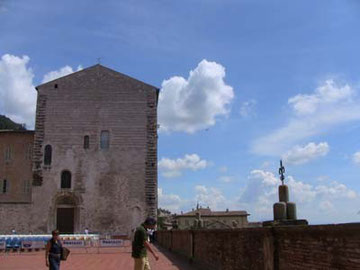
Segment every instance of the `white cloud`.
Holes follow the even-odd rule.
[[[326,155],[329,151],[329,145],[325,142],[320,143],[316,145],[316,144],[312,142],[303,147],[299,146],[300,145],[295,146],[290,150],[283,155],[283,159],[288,163],[293,164],[303,164],[315,159]]]
[[[307,219],[312,223],[327,223],[356,221],[356,210],[353,206],[360,203],[360,196],[356,192],[345,185],[336,181],[324,180],[319,185],[306,183],[295,179],[293,176],[288,176],[285,182],[289,187],[290,201],[297,203],[298,218],[303,218]],[[274,203],[278,201],[278,186],[280,182],[273,173],[261,170],[252,170],[247,183],[242,191],[238,201],[237,207],[247,210],[251,215],[251,220],[270,220],[273,218],[272,209]]]
[[[165,194],[161,188],[158,188],[158,193],[159,207],[169,210],[172,212],[179,212],[181,208],[185,201],[181,199],[179,195],[173,194]]]
[[[175,159],[163,158],[161,159],[158,164],[159,169],[162,171],[162,175],[167,178],[172,178],[176,177],[181,176],[182,172],[182,171],[187,170],[197,171],[198,170],[204,169],[209,165],[209,161],[203,160],[196,154],[187,154],[182,158]]]
[[[356,90],[347,84],[343,85],[336,84],[333,80],[328,80],[321,85],[310,95],[298,95],[289,99],[289,104],[292,108],[293,112],[288,120],[287,124],[272,132],[268,135],[259,138],[254,141],[252,147],[252,152],[263,155],[280,155],[295,144],[315,135],[322,134],[328,131],[337,125],[357,120],[360,120],[360,102],[356,95]]]
[[[251,100],[243,102],[241,105],[240,110],[240,114],[243,118],[247,118],[251,116],[255,115],[255,107],[257,103],[256,100],[252,99]]]
[[[323,201],[321,202],[320,203],[320,209],[323,211],[327,211],[332,210],[334,209],[334,205],[329,201]]]
[[[278,184],[279,182],[279,180],[275,177],[273,173],[267,171],[261,170],[252,170],[250,173],[250,178],[255,179],[261,180],[261,183],[265,185],[266,186],[273,186]]]
[[[37,93],[33,82],[34,74],[32,70],[28,65],[31,59],[27,56],[20,57],[15,55],[5,54],[0,58],[0,114],[4,114],[15,122],[21,123],[25,123],[27,127],[31,129],[34,128],[36,104]],[[73,72],[72,67],[66,66],[57,71],[53,71],[46,74],[43,79],[43,82],[54,79],[61,76],[67,75]],[[77,70],[83,69],[80,65]]]
[[[272,167],[272,162],[268,161],[264,161],[261,165],[261,169],[267,170],[265,169],[268,169],[271,165]]]
[[[45,83],[56,79],[70,74],[74,72],[73,68],[67,65],[57,70],[48,72],[48,73],[44,75],[42,82],[43,83]],[[83,69],[81,65],[79,65],[76,71],[79,71]]]
[[[339,183],[335,181],[333,181],[325,185],[319,185],[314,188],[316,192],[319,196],[324,196],[330,199],[336,199],[340,198],[355,199],[357,196],[356,192],[347,188],[344,184]]]
[[[308,95],[300,94],[293,97],[288,100],[288,103],[293,106],[293,110],[300,115],[312,114],[316,112],[322,105],[333,104],[344,101],[351,101],[352,97],[354,96],[355,92],[348,84],[342,86],[337,84],[334,80],[330,79],[325,81],[324,84],[315,89],[314,94]]]
[[[359,151],[353,154],[353,162],[356,164],[360,165],[360,151]]]
[[[219,172],[224,173],[226,173],[228,170],[229,169],[225,166],[221,166],[219,169]]]
[[[27,66],[30,60],[29,56],[24,56],[20,57],[8,54],[6,54],[1,57],[0,64],[0,113],[4,114],[16,122],[21,123],[25,123],[28,128],[34,128],[36,101],[37,94],[33,83],[33,79],[34,75],[32,69]]]
[[[234,97],[234,93],[233,88],[224,82],[225,72],[225,68],[221,65],[215,62],[210,62],[206,60],[202,60],[195,69],[191,71],[187,79],[179,76],[174,76],[167,80],[163,81],[159,99],[158,116],[159,114],[160,131],[166,132],[177,131],[189,133],[193,133],[199,130],[205,129],[214,125],[219,116],[226,116],[229,112],[229,105]]]
[[[195,193],[195,197],[185,199],[176,194],[165,194],[162,188],[158,188],[158,193],[159,207],[170,210],[175,213],[182,211],[186,212],[195,207],[197,203],[202,207],[209,207],[213,210],[224,210],[229,207],[233,205],[233,202],[227,200],[224,195],[222,191],[214,187],[209,187],[202,185],[196,185],[194,188]]]
[[[196,194],[195,198],[198,203],[203,207],[207,207],[208,206],[213,210],[223,210],[225,209],[227,204],[227,199],[226,201],[225,197],[221,191],[213,187],[207,187],[203,185],[196,185],[195,188]]]
[[[273,219],[273,204],[278,201],[278,187],[281,183],[279,179],[271,172],[263,170],[254,170],[250,172],[246,185],[240,190],[239,195],[231,198],[226,196],[220,189],[214,187],[203,185],[194,186],[195,196],[190,198],[184,199],[175,194],[164,194],[163,190],[159,188],[159,203],[160,207],[172,210],[173,212],[188,211],[198,203],[203,207],[209,206],[212,210],[223,210],[227,208],[237,210],[246,210],[250,215],[250,221],[260,221]],[[290,201],[296,203],[297,207],[297,215],[299,219],[307,219],[311,224],[322,223],[334,223],[351,222],[356,221],[358,217],[356,205],[360,205],[360,198],[359,194],[344,184],[332,180],[328,177],[322,177],[321,183],[308,183],[298,180],[291,176],[287,176],[285,182],[289,188]]]
[[[301,203],[305,203],[313,201],[316,197],[318,193],[315,189],[314,186],[300,181],[295,180],[292,176],[288,176],[287,179],[287,186],[288,184],[290,191],[291,189],[291,197],[293,201]],[[328,186],[324,186],[327,190]]]
[[[230,176],[220,176],[219,179],[219,181],[226,183],[229,183],[234,181],[234,177]]]

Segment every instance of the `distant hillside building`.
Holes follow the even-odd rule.
[[[196,228],[200,219],[202,228],[207,229],[227,229],[248,227],[248,222],[247,217],[250,215],[245,211],[229,211],[228,209],[225,211],[213,211],[209,208],[205,208],[197,207],[197,209],[191,211],[180,215],[176,215],[176,222],[177,228],[183,230]]]
[[[86,227],[95,232],[106,232],[128,234],[147,216],[156,216],[157,204],[157,111],[158,89],[154,87],[100,65],[96,65],[36,87],[38,91],[35,132],[0,132],[0,178],[1,182],[0,203],[0,234],[8,232],[13,228],[18,232],[48,233],[55,228],[65,233],[83,232]]]

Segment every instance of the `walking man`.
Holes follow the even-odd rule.
[[[154,218],[148,217],[143,224],[136,229],[134,237],[132,244],[132,256],[134,259],[135,266],[134,270],[149,270],[151,269],[147,255],[147,249],[154,256],[157,261],[159,258],[154,252],[151,247],[150,243],[148,242],[148,238],[147,229],[155,229],[156,221]]]

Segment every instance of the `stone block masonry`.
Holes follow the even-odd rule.
[[[13,208],[22,224],[15,223],[15,219],[1,219],[0,230],[11,228],[23,231],[23,220],[27,220],[28,230],[34,233],[48,233],[57,228],[63,233],[81,233],[87,228],[93,232],[128,235],[149,216],[156,217],[157,203],[157,106],[159,89],[155,87],[100,65],[96,65],[35,87],[38,93],[35,130],[29,135],[33,145],[32,158],[28,163],[27,177],[17,177],[23,182],[28,179],[32,182],[31,191],[23,201],[24,195],[12,181],[11,190],[14,194],[0,195],[0,215],[6,217]],[[16,178],[11,176],[22,170],[9,165],[7,173],[12,180]],[[22,207],[7,205],[26,201],[30,206]],[[20,155],[15,155],[14,164],[24,160],[17,160]]]

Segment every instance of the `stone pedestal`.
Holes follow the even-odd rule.
[[[296,208],[296,204],[292,202],[287,202],[286,207],[287,205],[287,219],[291,220],[295,220],[297,219]]]
[[[274,216],[274,220],[285,220],[287,217],[287,210],[286,203],[284,202],[278,202],[274,204],[273,208]]]
[[[279,193],[279,201],[281,202],[285,202],[285,203],[289,201],[289,190],[287,185],[280,185],[278,189]]]

